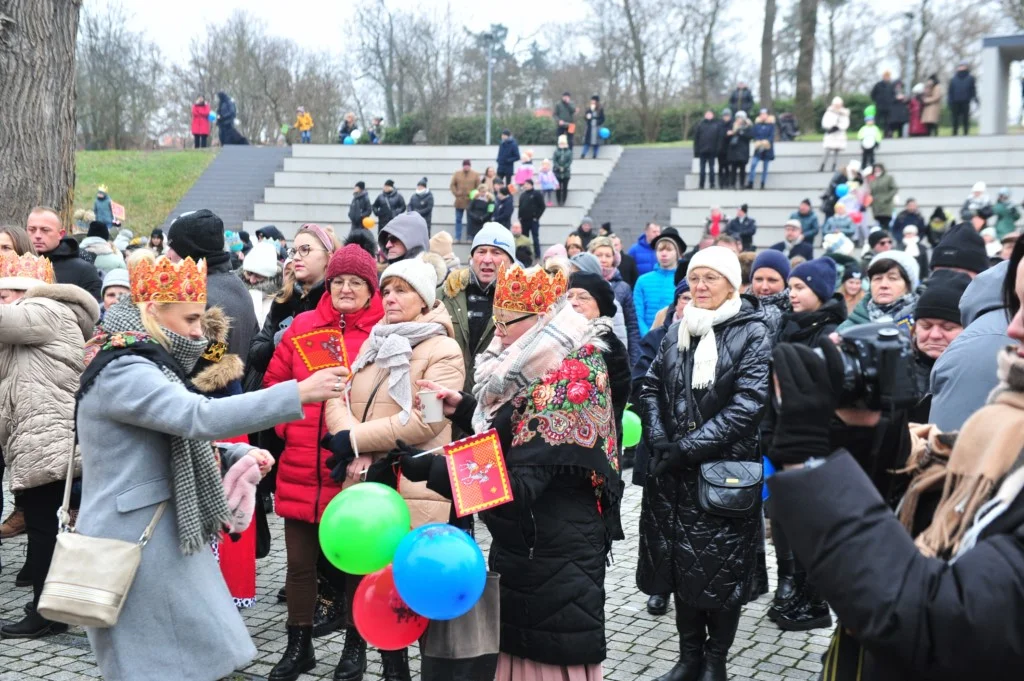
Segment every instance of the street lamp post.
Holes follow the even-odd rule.
[[[488,48],[487,49],[487,80],[486,103],[486,119],[485,144],[489,146],[491,143],[492,113],[492,84],[493,58],[493,48],[495,36],[493,32],[486,35]]]

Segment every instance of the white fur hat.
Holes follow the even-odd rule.
[[[408,283],[420,296],[428,309],[433,308],[436,298],[436,289],[438,284],[436,271],[433,266],[419,259],[408,259],[399,261],[388,266],[381,275],[380,281],[382,289],[386,280],[390,278],[398,278]]]
[[[272,240],[265,240],[254,245],[250,251],[243,259],[242,270],[269,278],[275,277],[279,271],[276,246]]]
[[[742,285],[742,278],[741,267],[737,255],[734,250],[720,246],[711,246],[695,253],[689,263],[687,270],[687,276],[696,268],[705,267],[713,270],[724,276],[738,293]]]

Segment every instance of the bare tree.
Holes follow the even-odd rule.
[[[883,23],[875,14],[872,8],[845,0],[822,0],[824,17],[824,33],[819,32],[818,58],[817,62],[827,99],[838,94],[868,90],[879,71],[880,51],[876,48],[874,32],[864,33],[862,26]]]
[[[774,102],[772,85],[773,67],[775,57],[774,50],[774,28],[776,17],[776,0],[765,0],[765,16],[763,26],[761,44],[761,58],[759,84],[759,95],[762,107],[772,110]]]
[[[796,74],[796,93],[795,110],[798,120],[809,122],[814,118],[813,101],[813,71],[815,51],[815,38],[818,20],[818,0],[799,0],[799,18],[800,22],[799,53]]]
[[[75,48],[80,9],[80,0],[34,0],[30,2],[5,2],[0,5],[0,119],[0,174],[0,223],[24,224],[29,210],[36,205],[50,205],[59,211],[65,224],[69,224],[73,205],[75,133]]]
[[[1018,29],[1024,29],[1024,0],[1001,0],[1000,3],[1004,14],[1012,21],[1014,26]]]

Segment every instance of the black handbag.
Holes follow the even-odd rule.
[[[760,507],[762,497],[763,467],[762,462],[734,461],[721,460],[702,463],[699,468],[698,485],[698,502],[702,510],[710,514],[726,517],[740,518],[752,516]]]

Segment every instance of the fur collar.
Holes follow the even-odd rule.
[[[442,288],[444,296],[451,299],[456,297],[468,287],[470,280],[470,276],[469,267],[464,267],[451,272],[444,281]]]
[[[68,284],[42,284],[29,289],[22,300],[37,298],[50,299],[65,305],[73,311],[84,339],[91,339],[99,318],[99,306],[95,299],[86,291],[79,286]]]
[[[211,307],[204,312],[201,322],[203,333],[210,344],[197,366],[198,370],[192,377],[192,382],[202,393],[209,394],[223,390],[234,381],[242,379],[244,372],[244,362],[235,354],[221,354],[225,348],[230,327],[231,320],[220,307]]]

